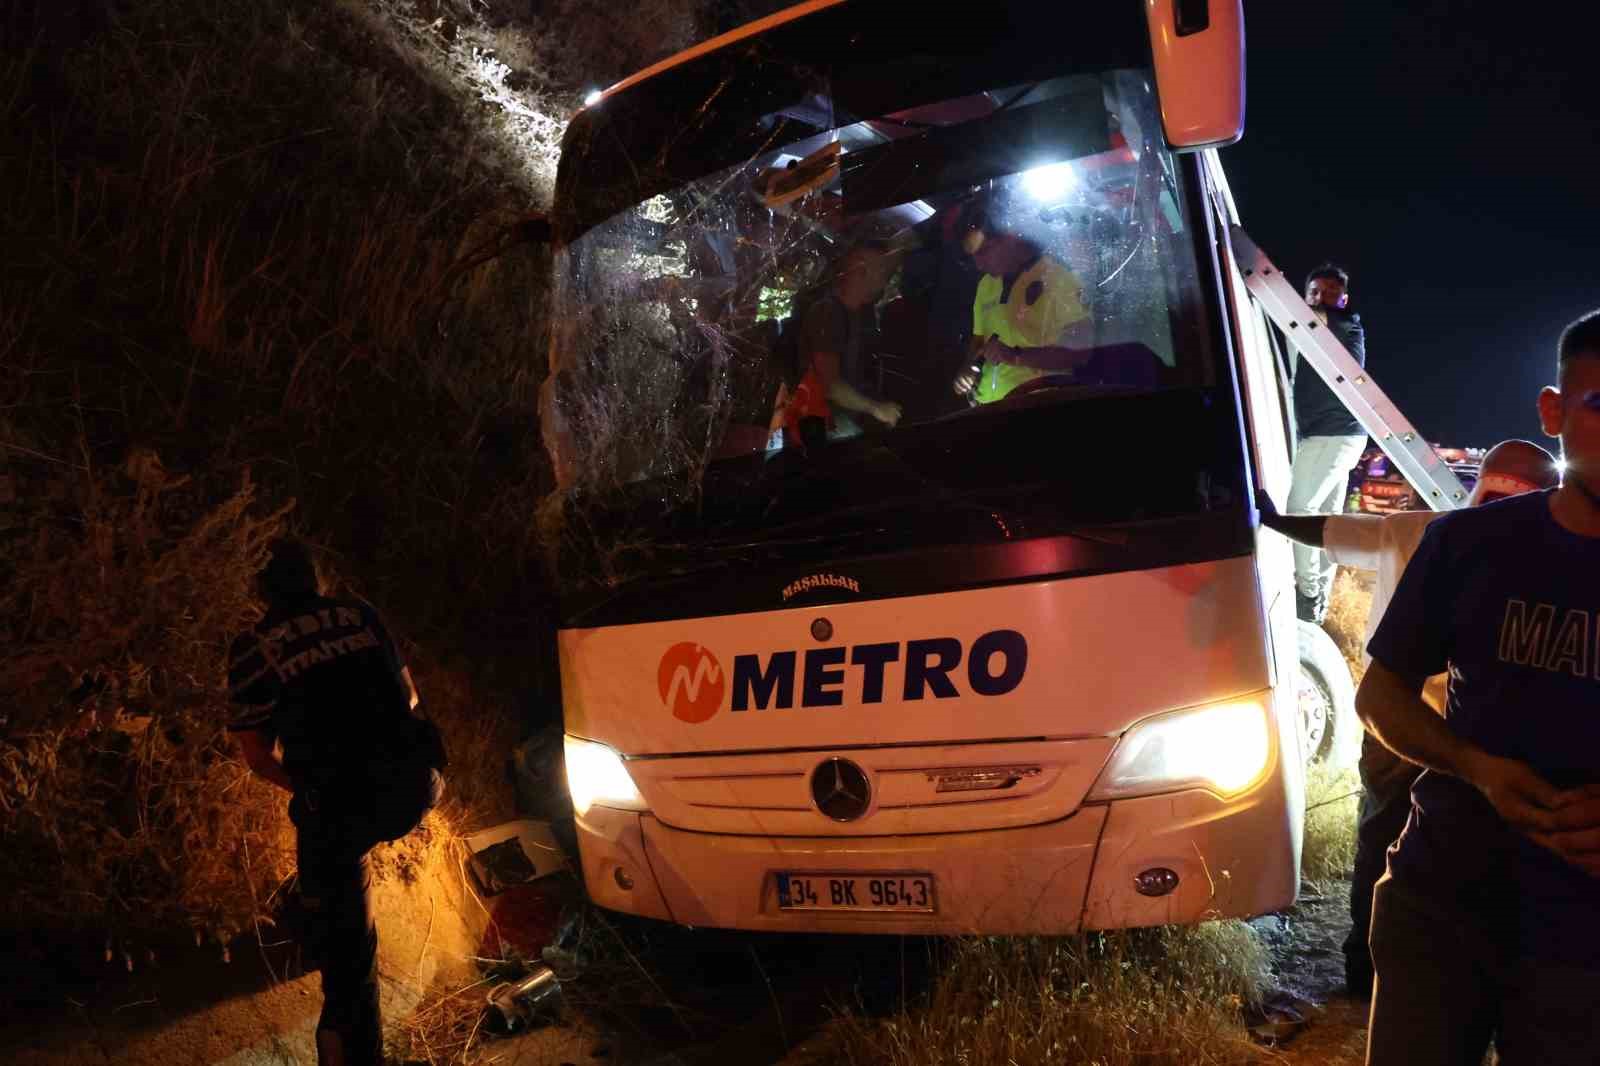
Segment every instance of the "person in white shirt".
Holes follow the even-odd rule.
[[[1403,829],[1411,809],[1410,790],[1422,768],[1404,761],[1368,734],[1363,737],[1359,771],[1363,789],[1351,890],[1352,929],[1344,944],[1347,989],[1351,995],[1366,999],[1372,992],[1373,966],[1367,942],[1374,884],[1384,871],[1387,850]],[[1363,666],[1369,662],[1366,647],[1428,525],[1445,512],[1411,511],[1391,514],[1279,515],[1263,493],[1258,500],[1264,525],[1301,544],[1324,549],[1335,564],[1377,573],[1362,645]],[[1505,497],[1557,487],[1561,480],[1554,458],[1539,445],[1523,440],[1507,440],[1486,453],[1478,479],[1467,506],[1478,506]],[[1440,713],[1444,713],[1447,679],[1443,674],[1427,680],[1422,699]]]

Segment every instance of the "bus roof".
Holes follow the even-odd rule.
[[[575,112],[564,133],[555,193],[558,245],[576,240],[592,226],[667,189],[753,158],[765,149],[817,136],[830,128],[1003,87],[1042,82],[1073,72],[1146,66],[1151,42],[1142,9],[1137,3],[1086,4],[1071,38],[1057,41],[1031,31],[1058,14],[1059,0],[1004,0],[984,21],[908,20],[897,5],[843,0],[809,0],[660,62],[607,89],[602,102]]]
[[[842,4],[847,0],[808,0],[774,14],[750,23],[685,50],[652,65],[611,86],[602,93],[601,100],[688,61],[822,10]]]

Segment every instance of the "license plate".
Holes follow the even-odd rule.
[[[850,911],[936,913],[933,876],[925,873],[865,874],[781,872],[776,874],[779,908],[788,911]]]

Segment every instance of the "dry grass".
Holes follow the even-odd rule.
[[[1302,855],[1302,876],[1314,883],[1348,877],[1353,866],[1357,815],[1359,807],[1361,785],[1354,767],[1336,772],[1324,766],[1312,766],[1307,778],[1307,809]],[[1337,572],[1330,598],[1328,617],[1324,627],[1344,655],[1355,683],[1359,687],[1365,668],[1361,654],[1372,594],[1372,576],[1341,567]]]
[[[684,3],[680,0],[641,0],[629,5],[596,5],[577,0],[547,0],[539,5],[538,16],[521,57],[532,67],[545,69],[556,79],[571,84],[605,87],[631,74],[643,64],[660,59],[692,45],[703,30],[699,15],[703,4]]]
[[[1260,1053],[1246,1040],[1241,1013],[1260,996],[1266,970],[1263,950],[1245,924],[1231,921],[1069,938],[972,938],[959,942],[925,1004],[878,1021],[848,1012],[834,1024],[822,1061],[868,1066],[997,1066],[1053,1062],[1127,1066],[1199,1066],[1256,1061]]]
[[[407,1061],[425,1062],[432,1066],[455,1066],[473,1061],[473,1051],[482,1044],[486,997],[495,980],[486,977],[480,981],[443,991],[432,996],[417,1009],[400,1021],[397,1054]]]
[[[1322,765],[1310,767],[1307,782],[1307,809],[1302,849],[1301,875],[1310,882],[1318,883],[1350,877],[1355,856],[1357,812],[1359,808],[1361,785],[1354,767],[1336,771]]]
[[[522,248],[460,268],[535,204],[493,142],[477,88],[452,97],[454,66],[423,58],[412,26],[377,35],[371,27],[402,8],[375,0],[332,5],[181,0],[163,5],[119,5],[114,26],[91,39],[0,53],[0,109],[10,136],[0,165],[0,547],[0,867],[13,889],[6,924],[79,923],[126,933],[188,925],[222,938],[250,926],[291,864],[282,796],[246,775],[223,735],[222,661],[229,636],[253,618],[248,579],[291,499],[298,531],[323,547],[345,587],[369,596],[386,612],[454,759],[446,833],[500,820],[512,811],[504,757],[521,734],[558,713],[549,603],[531,518],[549,483],[533,401],[544,371],[546,260]],[[438,850],[423,838],[394,851],[387,872],[401,877]],[[100,679],[88,695],[73,691],[83,677]]]
[[[1366,624],[1372,601],[1373,575],[1341,567],[1337,571],[1330,594],[1328,615],[1324,627],[1349,663],[1354,683],[1359,686],[1365,671],[1362,655]]]
[[[186,925],[224,939],[247,927],[292,867],[292,837],[280,795],[234,760],[222,730],[226,715],[219,635],[242,628],[255,618],[249,579],[268,539],[282,529],[284,509],[259,509],[248,477],[220,504],[212,505],[191,480],[166,474],[153,452],[134,453],[120,471],[96,472],[84,464],[55,479],[57,510],[0,550],[7,579],[0,594],[0,616],[11,622],[0,652],[0,691],[8,695],[4,735],[0,735],[0,818],[7,839],[0,860],[10,912],[34,923],[69,925],[110,917],[142,931]]]
[[[450,966],[426,985],[403,979],[417,997],[415,1007],[391,1020],[386,1039],[388,1055],[396,1061],[425,1062],[432,1066],[462,1066],[479,1060],[475,1053],[488,1035],[482,1028],[487,993],[496,981],[491,960],[480,960],[467,970]],[[482,907],[468,885],[463,862],[469,853],[459,827],[471,820],[472,808],[447,794],[443,804],[428,816],[420,828],[402,840],[374,850],[372,858],[375,875],[413,883],[430,876],[430,895],[453,883],[460,885],[460,901],[468,907]],[[431,938],[436,910],[431,908],[426,937]],[[466,977],[483,969],[483,976]],[[428,939],[420,952],[426,957]]]

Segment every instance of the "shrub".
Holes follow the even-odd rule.
[[[227,636],[255,618],[250,578],[268,540],[282,530],[285,508],[260,510],[248,475],[217,505],[192,481],[166,474],[154,453],[136,451],[121,470],[93,473],[79,467],[48,478],[57,490],[9,512],[13,526],[0,554],[0,615],[8,628],[0,652],[0,690],[9,696],[0,748],[0,877],[9,887],[8,910],[29,920],[71,926],[87,919],[146,930],[187,924],[225,938],[245,926],[292,867],[292,842],[281,793],[256,780],[232,756],[223,732],[228,709],[224,680]]]

